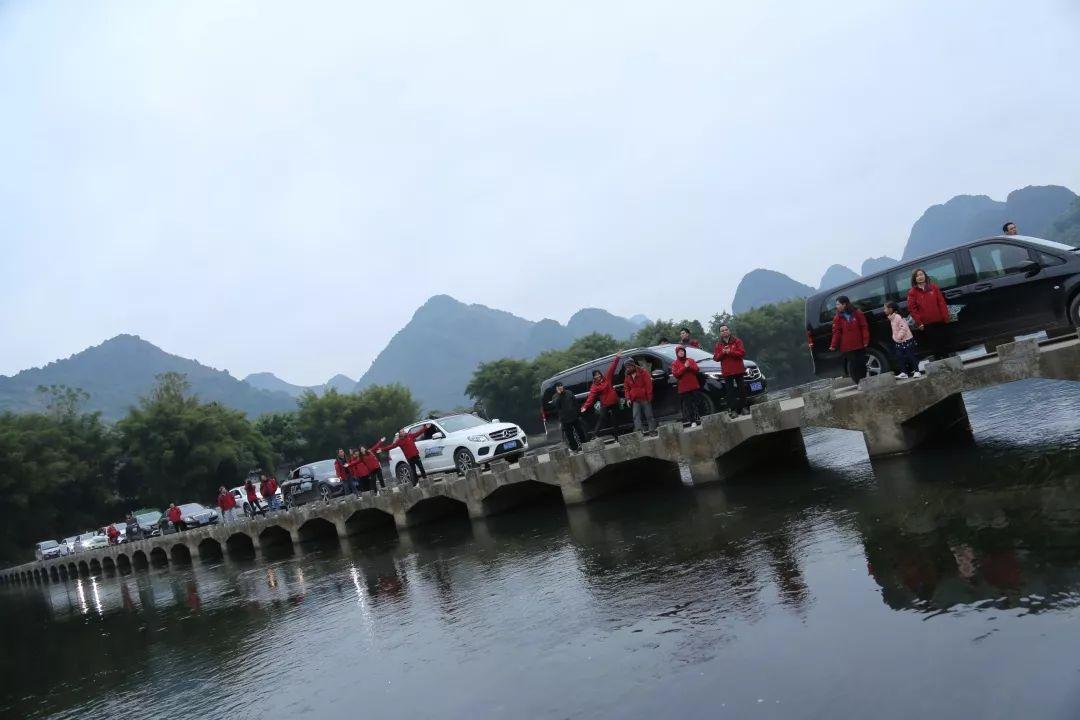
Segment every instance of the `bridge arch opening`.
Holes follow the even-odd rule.
[[[336,528],[334,524],[330,521],[320,517],[313,517],[302,524],[298,529],[299,538],[302,543],[318,542],[336,543],[338,539]]]
[[[90,560],[89,565],[90,575],[100,576],[102,573],[102,567],[101,562],[96,558]]]
[[[132,569],[132,565],[131,561],[126,554],[119,554],[116,559],[117,569],[124,574],[130,573]]]
[[[444,496],[435,496],[420,500],[406,511],[407,522],[409,526],[423,524],[440,520],[463,520],[468,521],[469,517],[467,504],[461,501]]]
[[[102,563],[103,569],[107,574],[115,574],[116,570],[116,564],[113,558],[107,556],[102,559]]]
[[[55,566],[50,567],[50,576],[52,580],[58,582],[60,579],[59,569]]]
[[[59,575],[61,579],[65,581],[69,579],[68,566],[65,564],[60,564],[59,567]]]
[[[153,567],[164,567],[168,565],[168,556],[164,548],[157,546],[151,550],[149,559],[150,563]]]
[[[188,565],[192,563],[192,557],[191,552],[187,545],[182,543],[175,543],[170,550],[170,558],[173,564],[179,564]]]
[[[201,561],[206,562],[213,562],[223,560],[223,549],[221,543],[215,539],[207,537],[203,539],[199,544],[197,549]]]
[[[74,562],[68,563],[68,574],[70,578],[75,578],[79,576],[79,571],[77,566]]]
[[[498,487],[481,501],[485,515],[494,515],[506,512],[523,505],[564,505],[560,486],[532,480],[527,480],[521,482],[509,484]]]
[[[226,538],[225,550],[231,558],[244,559],[254,559],[256,554],[255,544],[250,535],[243,533],[236,533]]]
[[[285,556],[293,552],[293,548],[292,537],[288,530],[278,525],[272,525],[263,529],[259,534],[259,545],[264,554],[269,554],[276,557]]]
[[[606,466],[582,482],[582,489],[587,500],[592,500],[597,498],[627,491],[645,488],[652,490],[660,488],[677,489],[685,488],[679,466],[676,462],[649,457],[641,457]]]
[[[144,570],[149,567],[149,562],[146,553],[142,550],[136,550],[132,555],[132,564],[135,569]]]
[[[80,561],[78,566],[79,572],[78,574],[82,577],[89,577],[91,570],[90,566],[86,560]]]
[[[396,526],[392,514],[379,509],[371,508],[366,508],[355,511],[345,522],[346,530],[349,535],[384,533],[396,533]]]

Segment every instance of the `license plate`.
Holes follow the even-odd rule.
[[[758,391],[762,390],[762,384],[759,380],[758,382],[751,382],[749,385],[751,391]]]
[[[518,440],[512,440],[501,444],[496,452],[504,452],[518,448]]]

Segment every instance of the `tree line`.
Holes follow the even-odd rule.
[[[337,448],[369,443],[415,420],[420,408],[407,389],[401,385],[373,386],[349,396],[332,389],[321,396],[308,392],[300,398],[295,412],[269,414],[252,421],[241,412],[214,402],[203,402],[193,395],[183,373],[158,374],[155,387],[114,426],[103,421],[98,413],[82,413],[81,406],[90,397],[81,389],[62,386],[38,387],[44,403],[43,413],[0,413],[0,515],[0,560],[6,564],[31,560],[33,543],[46,539],[56,539],[95,529],[123,517],[130,510],[144,507],[161,509],[171,502],[211,502],[219,486],[235,487],[254,469],[268,470],[332,457]]]
[[[655,345],[662,337],[677,343],[680,328],[687,327],[705,350],[711,350],[719,336],[719,328],[726,323],[746,344],[748,357],[758,363],[774,389],[808,382],[814,378],[806,337],[803,298],[761,307],[736,315],[726,312],[714,314],[706,327],[699,320],[657,320],[639,329],[631,339],[619,341],[609,335],[595,333],[580,338],[564,350],[547,351],[530,360],[506,358],[480,364],[466,388],[466,394],[483,407],[489,416],[515,422],[531,433],[542,431],[539,385],[544,380],[570,367],[613,353],[622,348]]]

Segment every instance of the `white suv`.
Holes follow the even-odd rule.
[[[528,448],[528,440],[523,430],[515,424],[501,422],[497,419],[489,422],[471,414],[457,414],[419,422],[403,428],[406,432],[413,433],[427,426],[423,434],[415,439],[425,471],[429,473],[455,471],[463,473],[470,468],[488,463],[495,459],[505,459],[509,462],[516,462]],[[411,472],[400,447],[389,451],[389,466],[400,481],[411,482]]]

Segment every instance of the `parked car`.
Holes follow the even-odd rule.
[[[414,433],[424,428],[424,433],[415,439],[426,472],[464,472],[473,467],[487,464],[496,459],[505,459],[510,462],[516,462],[528,448],[528,440],[523,430],[516,424],[497,420],[489,421],[472,414],[462,413],[417,422],[404,428],[405,432]],[[411,482],[413,478],[411,469],[400,448],[394,448],[388,454],[390,468],[400,482]]]
[[[145,539],[160,536],[161,532],[160,521],[163,516],[161,512],[155,510],[151,510],[134,515],[137,525],[137,529],[134,536],[129,535],[129,540]]]
[[[83,541],[83,550],[92,550],[110,546],[107,536],[98,534],[96,534],[91,537]]]
[[[35,546],[35,555],[37,560],[49,560],[70,554],[66,545],[56,540],[47,540],[39,542]]]
[[[75,553],[85,549],[85,542],[99,533],[94,532],[88,532],[69,538],[65,539],[65,543],[68,547],[70,553]]]
[[[328,459],[306,464],[294,469],[287,480],[282,483],[280,489],[283,505],[287,509],[320,499],[326,502],[347,492],[347,488],[336,475],[334,459]]]
[[[219,521],[220,517],[218,511],[214,509],[206,507],[198,503],[187,503],[179,506],[182,515],[182,519],[188,529],[215,524]]]
[[[616,369],[613,385],[621,398],[625,359],[631,358],[652,375],[654,382],[653,410],[657,421],[681,418],[681,406],[677,389],[677,379],[670,373],[677,345],[667,344],[622,351],[622,359]],[[587,398],[592,381],[592,371],[606,372],[614,356],[608,355],[565,370],[543,381],[540,386],[541,412],[546,431],[552,439],[560,435],[560,423],[548,404],[555,391],[555,383],[560,382],[582,402]],[[696,361],[706,381],[699,399],[701,415],[711,414],[727,407],[725,384],[719,363],[713,360],[711,352],[688,346],[686,355]],[[753,360],[744,360],[745,369],[744,378],[748,405],[765,401],[768,387],[766,378]],[[612,421],[617,432],[634,428],[631,409],[627,406],[616,410]],[[590,430],[595,422],[596,407],[588,409],[583,418]]]
[[[233,488],[229,491],[234,496],[236,503],[236,507],[242,510],[244,514],[251,517],[255,516],[247,496],[245,486],[241,485]],[[259,489],[259,483],[255,482],[256,497],[259,509],[266,510],[267,504]],[[283,492],[280,485],[275,494],[280,501],[283,502]]]
[[[894,369],[890,327],[882,308],[887,301],[898,302],[902,314],[907,315],[907,295],[914,270],[922,267],[943,293],[955,322],[948,323],[943,334],[943,352],[949,353],[1045,330],[1049,334],[1080,325],[1080,250],[1061,243],[1025,236],[993,236],[930,254],[807,297],[805,308],[807,339],[811,346],[815,372],[820,378],[849,374],[841,353],[828,351],[837,296],[846,295],[866,316],[871,331],[866,371],[871,375]]]

